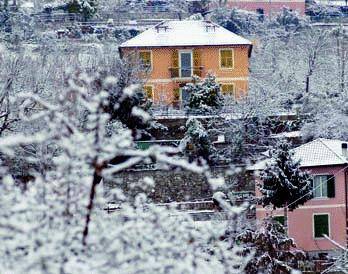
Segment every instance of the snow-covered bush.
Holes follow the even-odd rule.
[[[17,95],[16,99],[20,106],[20,117],[33,124],[43,120],[47,126],[35,128],[30,136],[20,133],[9,134],[0,139],[0,149],[3,155],[13,155],[15,147],[34,144],[50,144],[58,149],[54,152],[49,150],[45,156],[52,160],[52,165],[33,174],[33,178],[22,189],[9,175],[6,163],[2,162],[0,186],[0,273],[184,273],[220,272],[239,273],[244,269],[248,259],[242,256],[220,239],[223,232],[206,227],[197,227],[190,217],[171,208],[158,207],[147,202],[145,195],[140,193],[135,200],[130,199],[118,186],[111,192],[120,206],[118,211],[110,215],[103,209],[107,202],[101,194],[101,180],[112,179],[115,174],[140,163],[158,162],[164,166],[181,168],[210,175],[206,167],[188,163],[175,157],[177,150],[170,147],[154,146],[143,152],[135,147],[131,131],[120,123],[116,123],[112,131],[108,130],[111,119],[105,108],[108,104],[108,91],[118,80],[112,77],[102,78],[97,74],[76,73],[67,78],[68,88],[62,92],[54,103],[34,93],[26,92]],[[132,94],[134,87],[124,89],[125,94]],[[144,112],[136,111],[132,114],[148,117]],[[114,104],[116,110],[120,104]]]
[[[292,271],[298,267],[297,262],[302,260],[306,257],[304,252],[296,249],[296,245],[293,239],[287,237],[282,226],[278,222],[268,219],[266,219],[259,225],[257,230],[247,229],[238,235],[237,240],[245,245],[244,250],[245,254],[253,253],[254,255],[252,260],[248,264],[245,270],[246,273],[254,274],[261,273],[267,274],[284,273],[292,273]]]
[[[183,92],[189,93],[189,99],[187,105],[188,109],[193,112],[200,113],[208,113],[215,112],[223,107],[224,99],[221,93],[220,85],[216,81],[216,77],[209,74],[206,78],[202,80],[196,76],[193,77],[193,82],[188,84],[183,88]]]
[[[186,123],[186,130],[185,135],[180,144],[181,149],[188,157],[190,161],[197,160],[202,163],[202,159],[209,162],[212,158],[215,151],[211,140],[209,135],[207,131],[203,125],[200,121],[194,118],[189,118]]]

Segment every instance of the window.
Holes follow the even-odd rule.
[[[284,217],[285,216],[275,216],[274,215],[273,220],[281,224],[282,225],[284,225],[285,220]]]
[[[221,87],[221,93],[225,96],[230,96],[234,97],[235,92],[235,88],[234,84],[222,84]]]
[[[329,221],[329,214],[316,214],[313,216],[314,228],[314,238],[321,238],[325,237],[323,236],[324,234],[328,236],[330,236]]]
[[[225,69],[232,69],[234,66],[234,54],[233,49],[221,49],[220,52],[220,68]]]
[[[316,198],[334,198],[335,196],[335,180],[334,175],[317,175],[313,177],[313,197]]]
[[[192,77],[193,73],[192,62],[192,51],[180,51],[180,77]]]
[[[144,69],[146,69],[151,70],[152,68],[152,56],[151,51],[140,51],[139,55],[141,64]]]
[[[147,99],[151,99],[152,101],[153,97],[153,87],[151,86],[144,86],[144,95],[145,95]]]

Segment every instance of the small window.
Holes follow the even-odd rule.
[[[335,179],[334,175],[318,175],[313,177],[313,197],[316,198],[334,198],[335,196]]]
[[[220,52],[220,67],[223,69],[232,69],[234,66],[234,56],[233,49],[221,49]]]
[[[144,93],[146,98],[149,99],[153,100],[153,87],[151,86],[144,86]]]
[[[235,93],[235,88],[234,84],[222,84],[221,87],[221,93],[225,96],[229,96],[234,97]]]
[[[139,55],[141,64],[144,69],[151,70],[152,66],[152,60],[151,51],[140,51]]]
[[[275,216],[274,215],[273,220],[281,224],[282,225],[284,225],[285,221],[284,216]]]
[[[328,236],[330,236],[329,229],[329,215],[327,214],[317,214],[315,215],[314,216],[314,238],[323,238],[324,236],[324,234]]]

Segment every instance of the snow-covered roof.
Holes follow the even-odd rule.
[[[183,46],[200,46],[243,45],[253,45],[250,41],[224,28],[209,21],[197,20],[192,20],[174,21],[168,20],[170,21],[165,21],[145,31],[120,45],[121,48],[148,47],[160,47]]]
[[[301,137],[301,131],[292,131],[290,132],[286,132],[275,134],[273,134],[269,137],[274,138],[296,138]]]
[[[348,141],[326,139],[320,138],[310,142],[293,149],[294,153],[294,158],[301,161],[301,167],[327,166],[334,165],[348,164],[348,158],[343,155],[342,144],[347,143],[348,145]],[[265,168],[270,159],[266,159],[259,162],[248,168],[248,170],[261,170]]]

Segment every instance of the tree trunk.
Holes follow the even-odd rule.
[[[100,171],[96,167],[93,177],[93,179],[90,192],[89,202],[87,208],[87,212],[85,220],[85,225],[83,233],[83,237],[82,241],[83,245],[87,245],[87,238],[89,231],[89,225],[93,208],[94,204],[94,201],[96,193],[96,188],[97,186],[101,181]]]
[[[310,86],[310,77],[309,73],[306,77],[306,84],[305,91],[308,95],[309,92]]]
[[[286,201],[284,208],[284,230],[286,235],[288,235],[288,205]]]

